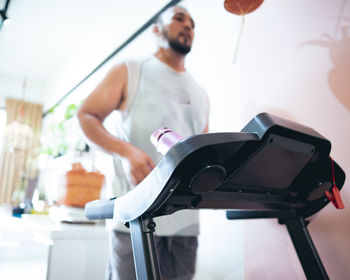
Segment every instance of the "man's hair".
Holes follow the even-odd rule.
[[[154,23],[158,24],[162,24],[162,18],[163,14],[167,12],[169,10],[175,8],[180,8],[184,10],[188,13],[189,13],[187,9],[184,7],[180,5],[173,5],[169,7],[165,10],[159,14],[154,22]]]

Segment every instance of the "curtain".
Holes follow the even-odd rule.
[[[5,204],[16,204],[23,200],[28,181],[35,179],[38,175],[37,161],[40,150],[40,139],[42,124],[42,105],[21,101],[23,100],[6,99],[6,110],[7,118],[0,158],[0,205]]]

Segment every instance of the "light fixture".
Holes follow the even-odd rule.
[[[2,26],[3,25],[8,25],[10,23],[10,19],[7,16],[7,12],[10,1],[11,0],[6,0],[5,3],[4,7],[2,8],[0,8],[0,30]]]
[[[10,22],[10,20],[7,16],[5,12],[1,10],[0,13],[1,19],[1,23],[4,25],[8,25]]]
[[[9,152],[24,151],[29,148],[34,138],[34,131],[29,125],[25,124],[26,121],[24,116],[25,96],[27,81],[27,77],[25,76],[23,81],[22,88],[22,97],[20,101],[20,105],[19,112],[17,119],[7,124],[5,128],[4,135],[6,145]]]
[[[11,153],[18,151],[24,151],[29,148],[29,144],[33,141],[34,137],[33,129],[29,126],[25,124],[21,123],[17,121],[13,121],[6,126],[5,129],[4,133],[5,143],[7,150]]]

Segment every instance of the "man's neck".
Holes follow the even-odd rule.
[[[166,64],[177,72],[182,72],[186,71],[185,67],[184,66],[185,59],[185,55],[177,53],[171,49],[169,49],[159,48],[155,55],[159,60]]]

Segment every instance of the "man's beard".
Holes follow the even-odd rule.
[[[164,37],[166,38],[168,42],[170,47],[176,52],[180,54],[181,54],[185,55],[191,51],[191,45],[186,45],[185,43],[181,43],[178,39],[178,38],[173,39],[169,38],[168,34],[166,30],[164,30],[163,33]]]

